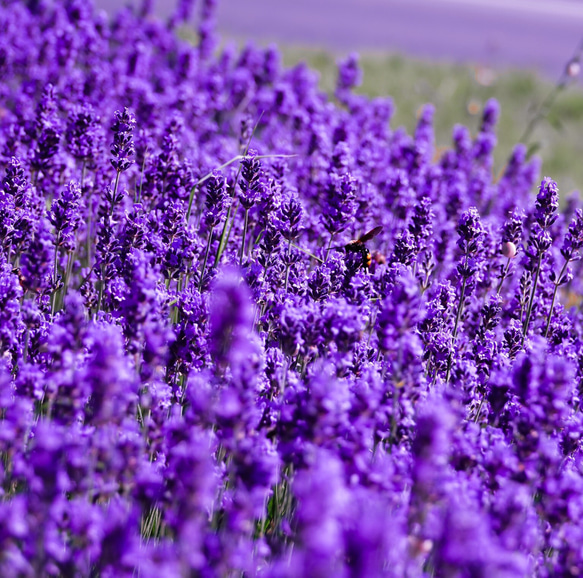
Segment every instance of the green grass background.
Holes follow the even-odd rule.
[[[396,54],[360,53],[360,62],[363,72],[363,83],[355,92],[372,96],[392,96],[396,109],[392,122],[393,129],[403,125],[409,133],[413,132],[420,107],[429,101],[436,106],[435,121],[436,143],[438,150],[451,146],[451,135],[454,124],[464,124],[475,134],[479,126],[483,104],[491,97],[497,98],[501,106],[501,115],[498,127],[498,144],[495,154],[495,174],[503,168],[506,160],[540,104],[555,86],[554,82],[541,78],[531,71],[517,70],[494,71],[473,66],[424,61]],[[577,79],[560,94],[545,119],[538,125],[527,144],[538,146],[536,153],[542,160],[542,176],[549,176],[557,181],[563,199],[575,189],[583,190],[583,88]],[[337,62],[343,55],[317,50],[283,47],[284,65],[291,66],[303,60],[320,74],[320,87],[332,95],[337,75]],[[488,86],[479,80],[489,75],[491,81]],[[557,70],[557,79],[562,71]],[[570,55],[565,55],[566,62]]]

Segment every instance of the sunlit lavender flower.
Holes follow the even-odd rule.
[[[87,104],[81,104],[73,107],[70,112],[67,121],[67,125],[65,137],[70,154],[75,158],[82,161],[89,167],[91,167],[99,154],[102,144],[103,137],[99,123],[100,120],[91,106]]]
[[[559,194],[557,185],[552,179],[545,177],[541,182],[537,196],[535,206],[535,219],[542,229],[547,229],[556,221],[557,217],[556,213],[559,207]]]
[[[55,245],[58,249],[63,248],[68,251],[74,250],[75,246],[75,231],[79,226],[81,218],[80,213],[80,205],[81,191],[77,182],[71,181],[64,189],[59,199],[53,201],[48,217],[51,224],[53,225],[55,233]]]
[[[207,227],[212,228],[216,226],[220,221],[223,215],[223,211],[227,202],[226,181],[223,175],[218,171],[214,171],[212,175],[208,180],[206,185],[206,189],[205,208],[206,206],[205,221]]]
[[[255,204],[262,190],[261,171],[261,164],[257,156],[255,151],[250,151],[250,154],[242,161],[242,165],[240,187],[241,187],[240,198],[241,205],[248,210]]]
[[[155,21],[150,0],[109,18],[83,0],[0,2],[0,171],[0,576],[264,576],[268,578],[407,576],[575,576],[583,566],[583,468],[583,327],[580,253],[583,249],[583,211],[572,194],[561,217],[556,183],[545,177],[535,200],[530,197],[541,163],[521,144],[493,171],[499,105],[488,100],[477,132],[456,125],[449,148],[434,152],[433,104],[421,108],[413,136],[391,126],[392,101],[353,93],[363,78],[357,54],[340,62],[334,96],[321,91],[317,73],[304,64],[287,69],[276,47],[222,45],[216,35],[217,0],[201,0],[197,46],[183,39],[178,27],[192,19],[195,1],[183,0],[165,25]],[[105,134],[112,130],[109,156]]]
[[[133,157],[135,152],[133,136],[133,131],[136,125],[136,120],[133,114],[126,108],[122,111],[117,110],[114,114],[114,122],[110,130],[115,134],[111,146],[111,153],[113,157],[111,160],[111,164],[119,173],[128,170],[134,161]]]
[[[343,91],[351,89],[360,85],[362,81],[362,71],[359,66],[359,58],[357,54],[351,54],[343,61],[339,63],[338,68],[337,91]]]
[[[56,109],[56,100],[54,86],[50,84],[44,90],[42,100],[37,112],[36,125],[36,130],[37,138],[31,162],[33,169],[37,171],[44,171],[48,169],[53,159],[57,153],[62,135],[60,123]]]

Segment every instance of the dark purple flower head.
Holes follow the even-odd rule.
[[[501,241],[504,243],[513,243],[517,248],[522,238],[525,215],[523,211],[519,210],[515,210],[509,215],[502,228],[502,236]]]
[[[22,199],[25,190],[27,186],[27,181],[25,176],[23,167],[18,159],[12,157],[9,162],[7,167],[5,176],[2,182],[2,190],[3,194],[13,196],[16,206],[20,204],[18,199]]]
[[[63,248],[68,251],[73,251],[75,247],[75,232],[79,226],[81,220],[80,207],[81,190],[77,182],[71,181],[64,189],[60,197],[53,201],[48,217],[55,230],[55,245],[57,249]]]
[[[248,289],[235,269],[227,268],[217,280],[213,290],[210,312],[210,324],[209,345],[211,354],[218,366],[228,360],[232,351],[239,347],[245,348],[247,337],[252,328],[253,316],[253,309]]]
[[[483,133],[492,132],[496,124],[497,124],[500,113],[500,106],[497,100],[492,98],[488,100],[483,110],[482,123],[480,130]]]
[[[424,314],[424,308],[418,297],[418,285],[415,278],[407,271],[403,271],[386,297],[381,304],[380,311],[377,317],[377,332],[379,340],[379,348],[383,353],[390,352],[394,353],[396,359],[398,350],[402,348],[401,341],[411,328],[416,327]],[[417,334],[406,338],[414,348],[419,347]]]
[[[161,303],[162,299],[157,284],[157,277],[161,270],[155,267],[149,254],[133,249],[126,258],[125,271],[126,281],[120,284],[122,288],[121,301],[115,315],[120,318],[123,326],[127,350],[139,359],[140,367],[140,373],[144,379],[151,378],[166,362],[168,344],[172,339],[171,331],[168,326],[167,316],[162,316]],[[112,300],[116,297],[113,293]]]
[[[58,116],[56,98],[53,84],[48,84],[45,88],[40,104],[38,108],[35,122],[36,144],[32,153],[31,166],[36,171],[47,171],[50,167],[54,157],[57,154],[61,137],[61,124]]]
[[[31,161],[31,165],[35,171],[47,170],[50,166],[52,159],[54,158],[58,151],[61,135],[59,128],[51,124],[47,124],[43,129],[37,141],[37,144],[33,151],[33,156]]]
[[[279,464],[279,457],[272,443],[264,437],[257,436],[244,439],[238,443],[233,463],[234,469],[238,477],[248,490],[259,489],[266,491],[277,481],[277,477]]]
[[[80,377],[90,393],[90,400],[85,412],[85,419],[87,423],[97,424],[120,420],[125,417],[130,404],[135,404],[137,400],[137,384],[134,373],[124,352],[122,332],[114,325],[104,325],[92,328],[89,339],[89,357]]]
[[[65,441],[66,433],[63,427],[48,422],[40,422],[34,432],[34,440],[29,458],[32,472],[29,481],[31,491],[42,499],[48,505],[60,495],[70,489],[70,481],[66,473],[64,466],[66,452]]]
[[[170,525],[179,532],[183,532],[186,525],[200,517],[205,508],[210,507],[215,494],[217,481],[212,459],[213,441],[207,432],[195,427],[185,428],[184,421],[175,419],[168,422],[165,427],[168,447],[166,460],[168,464],[165,474],[168,492]]]
[[[462,214],[458,222],[457,230],[459,237],[457,244],[465,254],[477,253],[484,233],[484,231],[478,211],[475,207],[472,207]]]
[[[532,227],[528,246],[526,250],[526,254],[531,260],[529,267],[534,267],[534,263],[536,259],[548,251],[552,245],[553,239],[550,232],[540,226],[538,222],[535,222]]]
[[[411,221],[407,228],[415,240],[416,247],[419,249],[424,248],[433,231],[433,227],[432,223],[435,217],[435,215],[432,209],[432,202],[430,197],[423,197],[415,206],[411,217]]]
[[[479,509],[474,498],[454,490],[448,500],[439,541],[436,545],[434,554],[436,574],[447,576],[489,576],[506,577],[526,575],[528,566],[527,556],[518,552],[507,551],[499,545],[490,527],[490,519],[486,512]]]
[[[112,166],[119,172],[123,172],[129,169],[134,161],[133,157],[135,152],[133,137],[133,132],[136,125],[136,120],[133,114],[126,108],[122,111],[117,110],[114,114],[114,122],[111,128],[114,134],[113,141],[111,145],[111,153],[113,157],[111,161]]]
[[[171,28],[187,23],[191,18],[194,10],[195,4],[195,0],[179,0],[179,2],[177,3],[175,11],[170,21],[169,26]]]
[[[206,190],[205,207],[206,205],[205,222],[208,228],[213,228],[218,224],[223,216],[224,211],[228,198],[226,190],[226,179],[219,170],[214,170],[212,175],[208,180],[206,186]]]
[[[348,352],[360,338],[363,329],[362,318],[357,307],[347,302],[342,298],[330,298],[327,302],[322,312],[323,334],[324,339],[333,344],[334,349],[340,352]],[[316,327],[310,327],[309,321],[306,328],[308,335],[313,334]]]
[[[335,145],[331,160],[331,166],[336,173],[341,174],[347,173],[354,161],[353,155],[347,142],[341,141]]]
[[[199,40],[198,50],[201,60],[206,60],[211,57],[219,41],[216,31],[216,22],[217,0],[202,0],[201,14],[201,18],[198,30]]]
[[[295,357],[299,353],[307,355],[312,347],[313,349],[323,341],[322,326],[323,321],[320,308],[316,303],[305,300],[298,296],[290,296],[281,303],[274,312],[277,316],[276,327],[276,334],[279,340],[281,349],[284,354]],[[342,322],[332,314],[329,321],[331,325],[335,323],[341,326]],[[331,326],[329,330],[331,339],[335,338],[331,334],[336,329]]]
[[[513,391],[524,408],[525,416],[537,431],[545,430],[549,432],[556,428],[561,428],[570,411],[568,405],[572,394],[574,366],[570,361],[551,354],[547,350],[546,340],[540,337],[532,338],[532,350],[519,355],[513,368],[512,379]],[[545,359],[545,364],[537,363],[538,359]]]
[[[557,219],[557,213],[559,206],[559,193],[557,185],[552,179],[545,177],[541,182],[537,196],[535,206],[535,221],[544,229],[550,227]]]
[[[284,202],[281,207],[281,216],[280,229],[282,237],[289,241],[296,240],[300,233],[300,225],[303,213],[302,205],[297,198],[293,197],[287,202]]]
[[[451,450],[451,434],[454,423],[454,419],[450,409],[442,400],[434,396],[419,411],[416,422],[416,432],[412,447],[414,492],[423,500],[428,499],[440,490],[439,480],[443,478]]]
[[[425,105],[423,108],[416,127],[415,134],[415,146],[424,159],[429,160],[433,152],[434,138],[433,119],[435,111],[435,107],[432,105]]]
[[[0,255],[0,357],[7,353],[15,355],[21,344],[21,337],[24,327],[19,310],[18,303],[22,296],[23,291],[19,283],[18,276],[12,272],[12,267]]]
[[[19,250],[27,241],[36,216],[31,211],[32,194],[20,163],[16,158],[12,157],[9,162],[6,171],[0,190],[0,243],[8,254],[14,249]]]
[[[240,186],[241,190],[240,195],[240,201],[243,207],[248,210],[258,201],[263,189],[264,185],[261,179],[261,163],[257,156],[256,151],[249,151],[249,155],[244,158],[241,163],[242,168]]]
[[[342,540],[340,516],[349,503],[350,495],[344,483],[343,465],[331,451],[315,450],[313,463],[309,469],[299,473],[294,481],[293,490],[299,505],[297,515],[298,531],[301,547],[308,551],[305,570],[314,576],[330,575],[330,570],[335,575],[340,575],[334,570],[339,570],[338,552],[342,547]]]
[[[338,71],[337,90],[343,91],[351,89],[360,85],[362,81],[362,71],[359,65],[359,58],[357,54],[353,53],[338,64]]]
[[[69,113],[67,121],[66,137],[67,147],[71,155],[75,158],[84,162],[89,166],[92,166],[98,155],[102,146],[103,136],[99,118],[92,107],[87,104],[80,104],[73,107]]]
[[[348,226],[356,210],[356,183],[354,178],[349,174],[339,175],[335,173],[331,173],[328,177],[328,182],[326,188],[326,192],[325,203],[322,209],[321,219],[324,227],[329,233],[334,234],[345,230]]]
[[[37,221],[34,237],[30,245],[26,248],[21,257],[20,268],[22,275],[23,287],[29,291],[40,292],[47,290],[51,282],[52,266],[54,259],[54,239],[50,231],[50,225],[48,219],[42,218]]]
[[[574,260],[580,258],[580,251],[583,246],[583,212],[581,209],[577,209],[574,217],[570,224],[561,249],[561,253],[566,260]]]
[[[48,124],[55,122],[57,113],[56,91],[54,85],[49,83],[45,87],[42,94],[40,102],[37,108],[35,122],[35,127],[37,135],[38,136]]]

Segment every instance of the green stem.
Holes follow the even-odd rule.
[[[566,87],[566,82],[562,81],[554,87],[540,105],[528,124],[523,133],[517,142],[527,143],[534,130],[541,120],[546,116],[560,92]]]
[[[120,177],[121,171],[117,170],[116,175],[112,199],[110,210],[110,216],[113,216],[115,205],[115,197],[116,197],[119,184]]]
[[[215,258],[214,263],[214,267],[217,267],[225,247],[226,246],[228,229],[231,216],[232,210],[233,205],[231,204],[228,209],[226,217],[221,234],[219,242],[219,246]]]
[[[93,200],[90,194],[89,200],[89,204],[87,217],[86,240],[87,267],[91,267],[91,245],[92,237],[91,233],[92,225]]]
[[[29,343],[29,335],[30,331],[28,327],[27,328],[25,334],[25,338],[24,342],[22,360],[23,358],[23,363],[27,362],[28,349]]]
[[[102,303],[104,290],[104,285],[103,272],[102,274],[102,278],[100,281],[99,291],[97,308],[96,312],[100,312]]]
[[[72,275],[72,271],[75,253],[76,252],[72,251],[68,253],[68,257],[65,275],[63,293],[63,298],[67,293],[69,284],[71,275]]]
[[[289,274],[290,266],[289,262],[289,258],[291,250],[291,240],[289,240],[288,243],[288,262],[286,266],[285,286],[285,290],[287,293],[288,288]]]
[[[135,198],[135,202],[138,203],[140,202],[142,191],[144,175],[146,159],[147,157],[148,149],[146,149],[144,156],[144,158],[142,164],[140,176],[140,182],[139,189],[137,189]]]
[[[190,219],[194,197],[197,187],[210,178],[215,170],[220,170],[232,164],[245,158],[246,152],[242,155],[237,155],[221,165],[215,168],[197,181],[193,186],[190,193],[188,208],[186,216],[186,221]],[[259,155],[255,157],[256,159],[273,158],[293,158],[298,155],[292,154],[290,155],[286,154],[271,154],[267,155]]]
[[[479,419],[484,402],[484,400],[485,394],[483,394],[474,420],[474,423],[477,423]]]
[[[523,334],[521,344],[523,347],[529,327],[532,311],[533,304],[541,268],[542,260],[542,253],[540,253],[538,259],[537,267],[529,302],[527,309],[525,321],[523,327]]]
[[[372,318],[371,316],[369,334],[368,332],[367,346],[371,345],[370,344],[372,333],[374,329],[378,313],[378,307],[374,310]]]
[[[318,262],[323,264],[325,261],[322,259],[318,257],[309,251],[292,242],[291,241],[291,245],[295,248],[301,251],[312,258]]]
[[[465,296],[465,291],[467,283],[467,278],[464,277],[462,284],[460,295],[460,299],[458,305],[454,327],[452,335],[452,346],[454,346],[461,318]],[[452,353],[449,354],[447,369],[445,382],[448,383],[450,378],[452,362]],[[466,264],[467,262],[467,254],[466,256]]]
[[[200,275],[199,286],[199,292],[201,292],[203,283],[204,275],[205,273],[211,246],[214,227],[212,227],[209,232],[205,254],[203,263]]]
[[[324,261],[327,262],[331,248],[335,233],[331,233],[331,234],[328,246],[326,252]]]
[[[81,177],[81,181],[80,185],[82,191],[83,190],[86,172],[86,162],[85,159],[82,163]]]
[[[498,295],[500,295],[502,286],[505,279],[506,279],[510,265],[511,259],[509,258],[508,257],[506,265],[499,282],[496,293]]]
[[[245,209],[244,216],[244,225],[243,230],[241,247],[239,261],[239,265],[242,266],[243,262],[243,255],[244,257],[246,239],[248,223],[248,215],[249,211],[246,207]]]
[[[58,270],[58,257],[59,249],[58,249],[60,242],[60,234],[58,232],[55,247],[55,251],[53,271],[53,281],[54,285],[53,290],[51,297],[51,315],[54,316],[56,307],[56,296],[57,290],[56,290]]]

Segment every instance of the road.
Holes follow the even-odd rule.
[[[583,38],[583,0],[219,0],[218,29],[223,36],[240,40],[251,39],[259,43],[274,42],[324,48],[342,52],[370,50],[379,51],[395,51],[421,58],[480,64],[496,68],[515,67],[532,68],[553,79],[559,76],[565,63],[574,52]],[[174,2],[158,0],[158,14],[168,14]],[[114,0],[97,0],[96,4],[109,9],[121,3]]]

